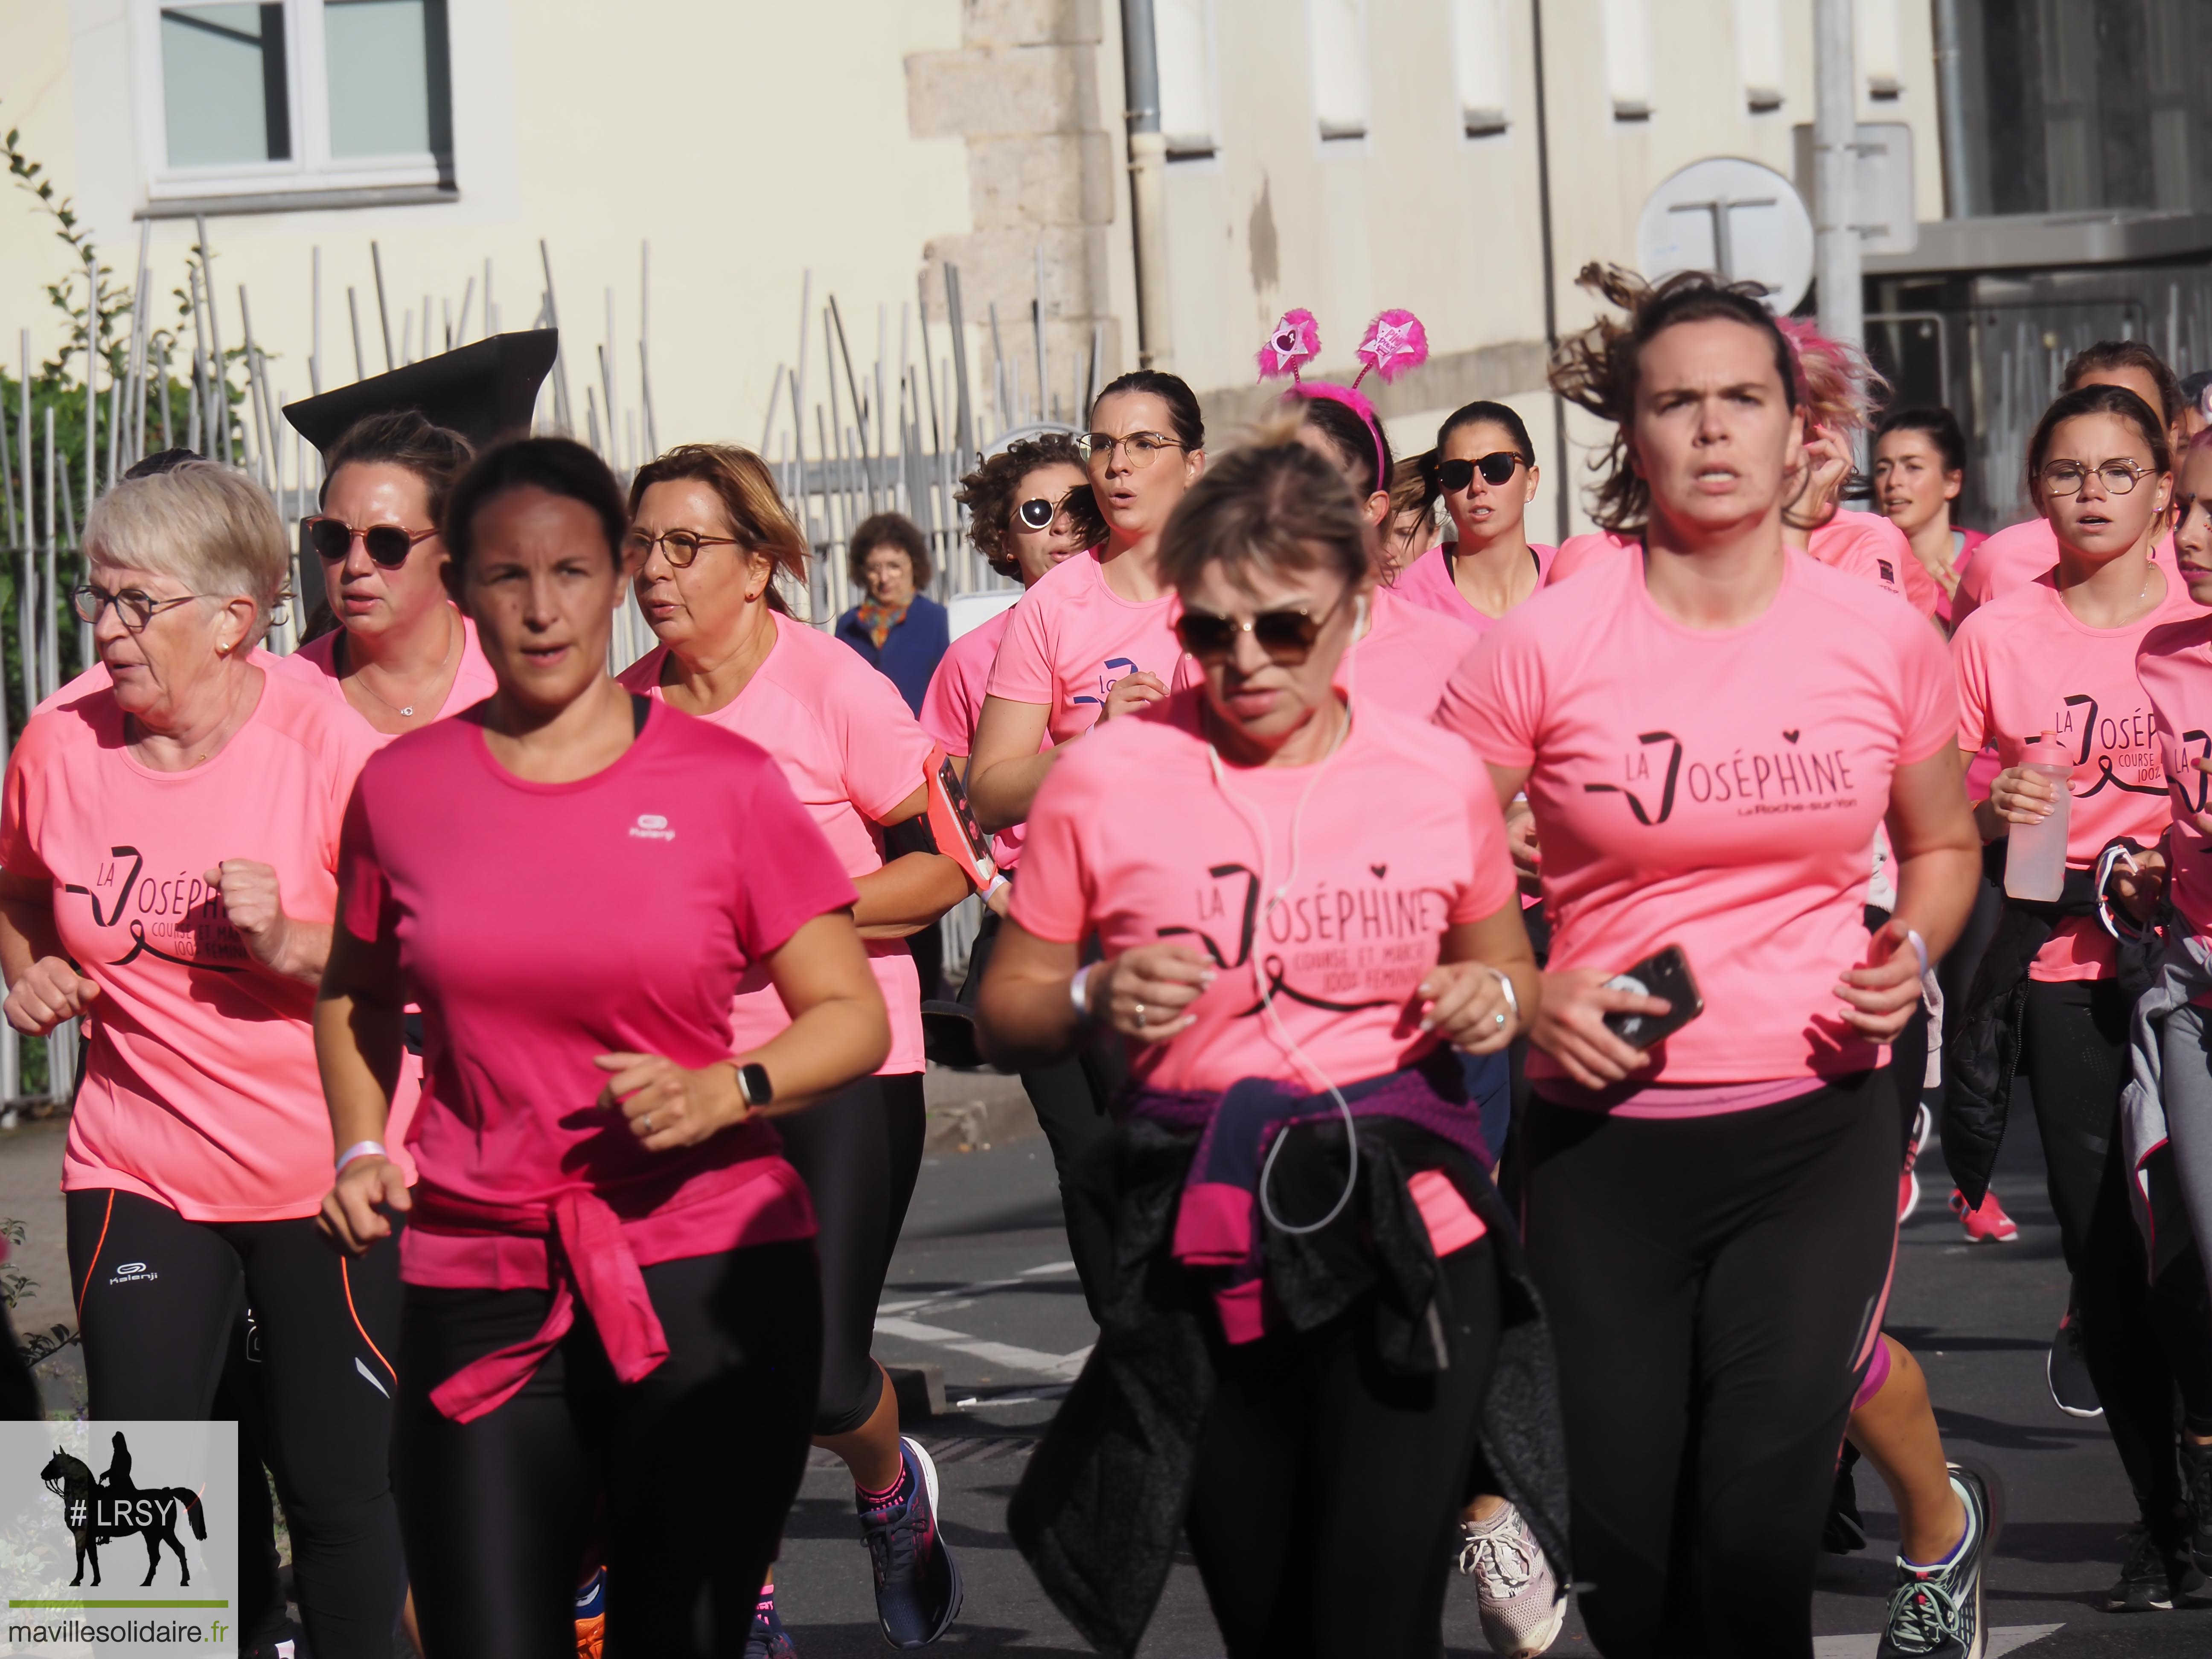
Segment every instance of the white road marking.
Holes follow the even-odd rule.
[[[1989,1628],[1984,1652],[1988,1659],[1993,1659],[2040,1641],[2064,1628],[2061,1623],[2024,1626]],[[1836,1635],[1816,1638],[1814,1644],[1816,1659],[1872,1659],[1879,1649],[1879,1633],[1863,1635]]]
[[[941,1308],[951,1302],[970,1300],[976,1297],[1008,1289],[1025,1287],[1042,1277],[1074,1272],[1073,1262],[1052,1262],[1024,1271],[1018,1277],[970,1283],[925,1297],[879,1303],[879,1315],[901,1315],[927,1309]]]
[[[873,1327],[877,1334],[944,1347],[1003,1365],[1051,1377],[1073,1379],[1080,1370],[1091,1349],[1088,1346],[1067,1355],[1054,1355],[1029,1348],[975,1338],[959,1332],[900,1317],[878,1316]]]

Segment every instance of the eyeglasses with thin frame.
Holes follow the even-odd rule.
[[[1151,466],[1164,448],[1187,449],[1180,441],[1156,432],[1139,432],[1118,436],[1097,432],[1081,434],[1074,440],[1078,453],[1086,465],[1110,465],[1112,453],[1118,447],[1124,453],[1132,470],[1142,471]]]
[[[192,593],[158,600],[135,587],[112,593],[81,581],[72,589],[71,599],[74,613],[87,624],[96,627],[103,612],[112,606],[117,611],[127,631],[134,635],[143,633],[155,616],[199,599],[217,597]]]
[[[1443,491],[1455,494],[1468,489],[1478,471],[1486,483],[1495,488],[1507,483],[1524,460],[1515,452],[1496,452],[1475,459],[1461,459],[1442,461],[1437,467],[1437,479]]]
[[[2118,495],[2130,493],[2143,478],[2153,475],[2153,471],[2130,459],[2114,459],[2103,462],[2094,468],[2086,468],[2078,462],[2061,460],[2047,463],[2039,475],[2045,494],[2061,498],[2079,494],[2091,471],[2096,473],[2108,495]]]
[[[1320,635],[1344,603],[1343,592],[1318,617],[1304,609],[1285,608],[1259,611],[1245,621],[1187,608],[1179,616],[1175,627],[1183,650],[1208,666],[1232,656],[1237,635],[1249,632],[1272,661],[1282,666],[1297,667],[1307,660]]]
[[[415,545],[439,533],[436,526],[412,532],[395,524],[380,524],[358,528],[330,515],[319,515],[305,520],[310,547],[324,561],[333,562],[347,558],[355,540],[360,539],[373,562],[383,568],[395,568],[404,564]]]
[[[659,546],[672,568],[686,568],[695,562],[702,548],[711,545],[744,545],[738,538],[707,535],[685,529],[671,530],[656,536],[638,529],[632,529],[624,538],[624,553],[641,563]]]

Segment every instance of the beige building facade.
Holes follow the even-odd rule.
[[[385,368],[431,349],[540,319],[551,271],[570,425],[626,466],[652,445],[708,437],[859,454],[949,445],[957,365],[942,271],[957,266],[975,439],[1030,419],[1071,416],[1099,378],[1136,365],[1144,344],[1199,390],[1217,432],[1258,411],[1252,356],[1276,315],[1304,305],[1321,319],[1323,368],[1342,372],[1370,316],[1401,305],[1425,319],[1432,361],[1378,398],[1401,449],[1425,446],[1441,414],[1475,396],[1505,399],[1525,415],[1551,478],[1530,519],[1536,536],[1560,533],[1557,413],[1542,382],[1548,337],[1590,314],[1572,279],[1585,260],[1634,261],[1636,221],[1652,187],[1692,160],[1735,155],[1793,172],[1793,128],[1812,119],[1811,0],[1150,0],[1166,155],[1152,245],[1133,236],[1123,13],[1115,0],[662,0],[617,12],[572,0],[283,0],[279,4],[165,5],[155,0],[0,0],[0,119],[73,201],[118,279],[128,284],[145,237],[155,323],[175,327],[185,258],[204,222],[222,342],[240,344],[249,318],[274,390],[294,398]],[[1944,212],[1930,3],[1859,0],[1861,117],[1911,127],[1918,216]],[[13,371],[18,328],[43,358],[60,336],[42,291],[69,264],[27,196],[0,195],[0,349]],[[1140,257],[1158,261],[1168,304],[1140,318]],[[822,315],[835,295],[842,343]]]

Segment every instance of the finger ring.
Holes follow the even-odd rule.
[[[647,1112],[641,1115],[640,1121],[642,1127],[648,1133],[652,1133],[653,1127],[653,1113]]]
[[[1133,1023],[1140,1029],[1147,1024],[1147,1012],[1145,1006],[1140,1000],[1133,1004]]]

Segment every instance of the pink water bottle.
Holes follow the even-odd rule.
[[[2025,748],[2021,769],[2040,775],[2052,784],[2057,796],[2050,814],[2037,823],[2008,825],[2004,885],[2008,896],[2027,901],[2055,902],[2062,896],[2069,824],[2071,762],[2051,732],[2046,731]]]

